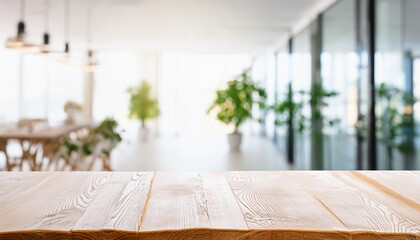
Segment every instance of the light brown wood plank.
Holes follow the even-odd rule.
[[[353,172],[354,175],[362,179],[367,182],[376,186],[384,191],[388,192],[389,194],[393,194],[406,201],[406,203],[412,205],[420,210],[420,197],[419,180],[419,176],[415,172],[403,171],[361,171],[359,172]]]
[[[212,228],[211,235],[213,240],[220,239],[240,239],[247,235],[248,230],[249,230],[241,210],[227,180],[225,173],[200,173],[202,180],[204,195],[206,200],[211,230]]]
[[[400,234],[409,237],[415,238],[420,231],[420,226],[411,220],[399,214],[378,201],[370,197],[359,190],[346,184],[333,176],[330,172],[322,172],[313,171],[309,172],[300,172],[286,173],[295,179],[310,192],[346,226],[352,233],[352,239],[396,239],[396,234]]]
[[[227,229],[244,230],[248,230],[248,227],[246,223],[243,215],[224,173],[201,173],[202,180],[205,199],[206,198],[211,228],[216,229]]]
[[[56,237],[69,237],[71,229],[97,194],[108,180],[110,173],[84,173],[76,172],[70,173],[56,172],[54,173],[46,173],[51,177],[42,185],[32,191],[28,191],[12,201],[12,205],[0,211],[0,216],[8,221],[0,221],[0,238],[4,234],[17,234],[21,231],[27,231],[25,235],[36,237],[44,234],[55,234]]]
[[[136,172],[132,173],[128,172],[113,172],[109,180],[80,218],[72,230],[73,238],[82,239],[87,236],[94,239],[113,238],[114,235],[121,239],[136,239],[140,221],[146,203],[154,173],[148,172]]]
[[[416,207],[406,203],[405,201],[394,194],[377,187],[377,185],[367,182],[355,175],[355,172],[332,172],[331,174],[338,179],[342,181],[352,187],[356,188],[371,198],[385,205],[389,208],[411,220],[419,224],[420,226],[420,208],[416,208]]]
[[[0,212],[1,212],[13,205],[13,201],[10,199],[18,199],[22,198],[22,195],[28,194],[28,192],[36,191],[42,185],[52,176],[39,172],[30,172],[22,174],[21,172],[5,172],[0,174]]]
[[[335,240],[340,239],[363,240],[371,239],[392,240],[420,239],[420,210],[417,203],[417,193],[399,189],[410,183],[412,191],[417,190],[420,183],[420,174],[416,172],[397,172],[383,175],[375,172],[373,177],[367,172],[264,172],[178,173],[90,172],[62,172],[48,173],[0,173],[0,239],[204,239],[208,240],[237,239],[248,239],[269,240],[276,239],[293,240],[320,239]]]
[[[229,182],[233,191],[234,192],[243,212],[249,228],[252,232],[253,238],[266,239],[350,239],[350,234],[346,233],[347,228],[316,199],[291,178],[287,177],[284,173],[272,172],[229,172]]]
[[[140,226],[139,235],[140,239],[210,239],[210,235],[208,229],[210,226],[208,211],[202,185],[202,180],[199,174],[195,172],[169,173],[158,172],[155,176],[146,208],[145,213]],[[156,233],[158,231],[161,233]]]

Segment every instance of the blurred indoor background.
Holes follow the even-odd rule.
[[[242,170],[294,170],[326,169],[339,170],[374,169],[420,169],[420,47],[420,0],[179,0],[0,0],[0,170],[89,170],[162,171],[192,170],[207,171]]]

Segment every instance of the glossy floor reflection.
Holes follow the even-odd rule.
[[[226,135],[222,134],[218,135],[205,135],[193,137],[159,137],[153,138],[146,142],[142,142],[135,138],[123,142],[113,151],[111,166],[115,171],[213,171],[278,170],[286,170],[290,169],[283,156],[269,139],[263,136],[247,135],[244,136],[240,151],[233,151],[229,149],[227,142]]]

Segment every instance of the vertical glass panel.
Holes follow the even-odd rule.
[[[289,52],[288,45],[286,42],[285,45],[279,49],[276,54],[277,74],[277,81],[276,85],[277,89],[277,101],[284,101],[285,98],[288,91],[288,86],[290,82],[291,63],[290,59],[291,59]],[[277,145],[279,149],[285,157],[286,160],[287,156],[287,126],[277,126],[276,131]]]
[[[275,53],[269,53],[266,57],[267,70],[265,87],[267,95],[267,104],[270,105],[274,105],[276,101],[276,90],[277,92],[276,85],[276,57]],[[273,140],[275,137],[275,115],[272,111],[268,111],[266,116],[265,127],[266,136]]]
[[[404,169],[404,160],[406,153],[399,145],[405,137],[404,134],[403,126],[401,125],[405,109],[404,96],[407,85],[406,84],[404,72],[404,56],[403,43],[404,39],[403,32],[403,11],[404,1],[396,0],[377,0],[376,13],[376,43],[375,66],[376,105],[377,123],[377,153],[378,169]]]
[[[356,130],[357,144],[357,169],[368,169],[368,138],[367,134],[368,114],[369,109],[368,106],[370,97],[369,88],[369,57],[368,18],[367,14],[368,10],[368,1],[366,0],[355,1],[357,7],[356,11],[357,13],[356,20],[357,50],[359,62],[358,89],[358,121]]]
[[[420,169],[420,101],[420,37],[420,16],[419,12],[420,6],[420,1],[416,0],[404,0],[405,5],[403,10],[404,16],[404,24],[403,28],[404,36],[405,58],[406,56],[404,69],[406,77],[406,91],[413,94],[413,97],[418,101],[413,103],[412,111],[413,117],[413,129],[408,128],[408,132],[411,130],[413,140],[412,141],[413,149],[411,156],[405,157],[405,169]]]
[[[414,147],[415,151],[414,152],[415,156],[413,162],[414,160],[414,163],[412,167],[414,169],[420,169],[420,153],[418,152],[420,148],[420,138],[417,133],[420,133],[420,102],[416,102],[413,107],[414,121],[415,125],[414,130]],[[415,58],[413,64],[413,90],[414,96],[416,99],[420,99],[420,58]]]
[[[323,87],[326,91],[335,91],[338,96],[327,98],[328,107],[323,110],[324,120],[338,120],[338,123],[332,126],[324,123],[324,166],[328,169],[356,169],[356,153],[357,149],[356,134],[356,126],[358,115],[358,106],[357,102],[358,94],[358,56],[356,52],[355,1],[339,1],[323,14],[323,20],[321,66],[321,72]]]
[[[404,16],[403,21],[404,19],[404,25],[402,30],[404,33],[405,49],[411,51],[413,55],[417,57],[420,56],[420,23],[419,25],[420,17],[419,11],[420,9],[420,1],[416,0],[406,0],[402,3],[405,5],[403,9]]]
[[[307,27],[293,39],[292,56],[291,55],[292,67],[292,88],[295,93],[302,91],[309,92],[311,88],[311,36],[309,27]],[[295,132],[295,165],[296,169],[310,169],[310,136],[309,131],[304,131],[302,132]],[[310,116],[311,110],[309,106],[305,103],[303,110],[304,116]],[[298,102],[302,100],[298,94],[294,94],[294,101]]]

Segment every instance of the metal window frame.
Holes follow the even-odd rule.
[[[368,142],[368,153],[367,166],[368,170],[377,170],[377,156],[376,133],[376,126],[375,103],[376,102],[375,95],[375,62],[376,40],[376,0],[367,0],[367,27],[368,49],[368,102],[368,124],[367,128],[368,132],[367,138]]]

